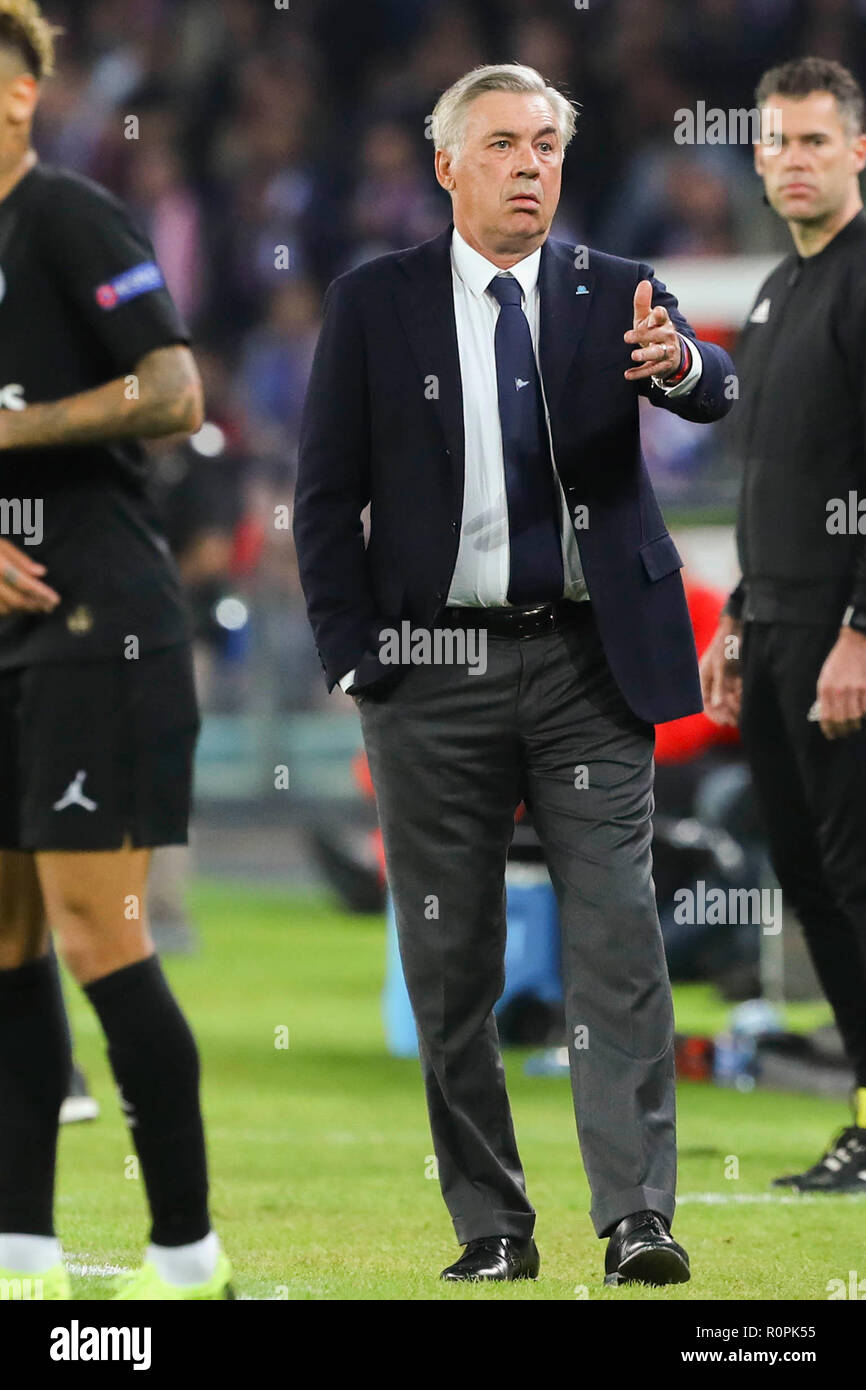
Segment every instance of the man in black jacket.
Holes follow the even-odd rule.
[[[743,575],[700,666],[707,713],[719,723],[740,723],[769,837],[772,861],[789,906],[797,913],[855,1073],[854,1119],[811,1170],[776,1180],[805,1190],[866,1190],[866,734],[861,725],[866,706],[866,517],[857,496],[866,490],[866,224],[857,176],[866,162],[863,95],[851,74],[836,62],[804,57],[767,72],[757,88],[756,103],[774,110],[781,147],[756,146],[756,168],[763,179],[766,201],[788,223],[795,249],[762,285],[738,348],[740,407],[734,418],[735,447],[744,467],[737,541]]]

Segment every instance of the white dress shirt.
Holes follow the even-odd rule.
[[[464,433],[464,496],[457,559],[447,599],[449,606],[509,606],[507,596],[510,574],[508,510],[497,384],[494,335],[500,305],[487,289],[492,278],[500,274],[512,275],[520,285],[543,392],[539,358],[540,297],[538,283],[541,246],[505,272],[472,248],[454,228],[451,246],[452,282],[463,401]],[[553,479],[560,501],[564,597],[579,602],[588,598],[576,536],[559,477],[552,462]],[[699,351],[690,340],[692,363],[689,373],[676,387],[662,389],[672,396],[687,394],[703,372]],[[546,397],[544,402],[551,461],[554,457]],[[341,687],[348,691],[354,678],[354,670],[340,680]]]
[[[452,280],[463,399],[465,480],[458,554],[447,601],[450,606],[509,606],[507,596],[510,573],[508,510],[498,396],[494,336],[500,305],[487,289],[492,278],[503,273],[517,279],[523,294],[523,302],[538,367],[539,311],[538,277],[541,247],[505,272],[470,247],[455,228],[451,246]],[[558,476],[553,468],[553,479],[560,502],[564,586],[563,597],[576,600],[588,598],[576,538]],[[553,452],[546,398],[544,404],[552,459]]]

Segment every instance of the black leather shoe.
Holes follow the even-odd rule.
[[[463,1254],[457,1261],[442,1272],[441,1279],[452,1281],[477,1281],[481,1280],[512,1281],[525,1278],[536,1279],[540,1266],[539,1252],[533,1240],[524,1241],[512,1236],[477,1238],[467,1243]]]
[[[667,1220],[656,1213],[648,1210],[630,1214],[620,1222],[610,1236],[605,1259],[605,1285],[610,1286],[630,1282],[657,1285],[686,1282],[691,1277],[687,1252],[672,1239]]]

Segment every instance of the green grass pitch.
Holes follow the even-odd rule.
[[[866,1270],[863,1239],[866,1204],[860,1197],[780,1199],[769,1192],[772,1175],[814,1161],[847,1113],[842,1101],[758,1091],[745,1095],[694,1082],[679,1086],[680,1204],[674,1229],[692,1257],[693,1282],[672,1289],[602,1289],[603,1242],[595,1237],[588,1218],[589,1193],[579,1159],[567,1080],[524,1077],[520,1052],[507,1054],[509,1088],[531,1197],[537,1209],[542,1271],[537,1284],[447,1286],[437,1274],[458,1252],[430,1163],[431,1146],[417,1064],[385,1054],[379,1011],[384,945],[381,922],[342,914],[320,899],[289,896],[276,890],[206,882],[195,885],[191,901],[204,943],[200,957],[170,961],[167,969],[198,1036],[203,1058],[214,1223],[234,1264],[239,1296],[260,1300],[549,1299],[828,1299],[828,1281]],[[73,1269],[75,1298],[105,1299],[111,1290],[107,1270],[138,1263],[146,1240],[146,1209],[94,1017],[79,991],[68,988],[78,1052],[104,1111],[97,1123],[66,1127],[61,1136],[57,1227]],[[725,1011],[700,987],[677,990],[678,1026],[686,1030],[719,1026]],[[825,1014],[815,1007],[799,1010],[801,1024]]]

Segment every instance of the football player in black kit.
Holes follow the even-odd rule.
[[[0,0],[0,491],[4,542],[0,562],[0,824],[0,1278],[39,1278],[44,1298],[69,1298],[69,1282],[52,1220],[58,1116],[70,1072],[69,1042],[45,925],[49,921],[61,954],[97,1013],[138,1156],[153,1220],[144,1265],[121,1279],[114,1297],[151,1300],[231,1298],[230,1266],[210,1223],[196,1043],[154,955],[145,908],[150,849],[185,842],[198,714],[192,679],[188,627],[176,572],[146,499],[143,438],[195,432],[202,422],[202,391],[187,336],[147,242],[115,198],[87,180],[37,162],[30,128],[43,82],[52,70],[54,34],[33,0]]]

